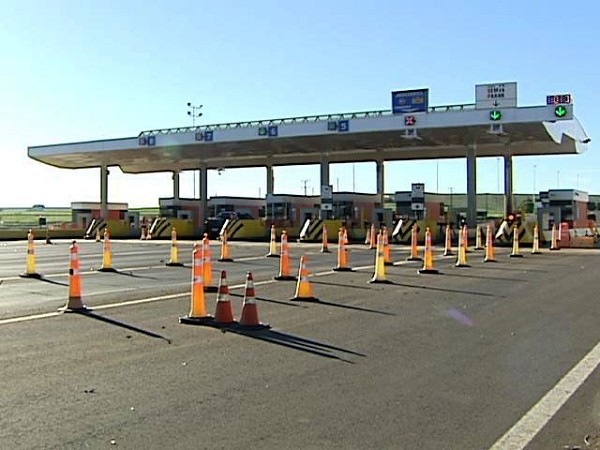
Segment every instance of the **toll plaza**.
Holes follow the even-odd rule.
[[[475,85],[473,103],[430,107],[428,88],[391,92],[391,109],[368,111],[147,130],[130,137],[28,147],[28,155],[35,160],[61,168],[100,168],[100,204],[103,217],[108,217],[108,187],[110,167],[117,166],[126,174],[171,172],[173,181],[172,201],[163,201],[168,214],[175,216],[185,209],[196,226],[203,223],[210,214],[208,199],[208,171],[249,167],[264,167],[266,176],[267,211],[265,216],[267,221],[281,221],[291,229],[299,228],[309,218],[329,219],[333,213],[329,165],[335,163],[375,162],[376,212],[378,222],[388,222],[385,195],[385,162],[392,161],[456,158],[465,158],[467,186],[465,220],[472,229],[478,221],[477,188],[477,157],[501,157],[504,161],[504,217],[513,212],[513,159],[518,156],[579,154],[585,152],[590,139],[575,116],[572,98],[569,94],[550,94],[537,106],[518,107],[516,81]],[[274,167],[306,164],[319,164],[321,194],[308,202],[275,197]],[[179,198],[179,178],[183,171],[200,170],[199,199],[190,199],[196,207]]]
[[[222,213],[229,213],[233,216],[237,215],[241,215],[247,218],[257,219],[265,216],[266,204],[265,199],[261,198],[226,196],[212,196],[208,201],[208,205],[209,217],[216,217]]]
[[[287,233],[290,237],[299,237],[302,226],[305,222],[319,216],[320,196],[307,196],[287,194],[268,194],[266,198],[266,214],[265,218],[267,227],[273,225],[278,229],[285,229]]]
[[[127,203],[109,203],[107,206],[107,214],[103,217],[101,204],[97,202],[71,202],[72,222],[76,227],[80,227],[84,232],[85,237],[93,237],[98,231],[101,232],[108,227],[112,232],[124,237],[128,237],[137,231],[139,224],[139,214],[136,212],[131,212]]]

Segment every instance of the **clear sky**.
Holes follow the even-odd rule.
[[[314,114],[389,109],[391,90],[430,88],[430,105],[474,103],[475,83],[518,81],[519,106],[544,104],[546,94],[571,93],[575,98],[575,114],[592,140],[586,154],[560,157],[521,157],[514,160],[515,192],[576,187],[600,195],[600,75],[600,5],[596,1],[506,0],[501,2],[467,1],[305,1],[289,2],[278,0],[234,1],[74,0],[3,0],[0,18],[0,129],[1,133],[0,206],[67,206],[73,201],[99,201],[99,169],[75,170],[53,168],[27,158],[27,146],[98,139],[137,136],[141,130],[190,125],[186,103],[203,104],[202,124]],[[432,162],[386,163],[386,192],[409,189],[412,182],[424,182],[428,191],[466,191],[465,160]],[[157,206],[159,197],[173,196],[169,174],[127,175],[113,167],[109,181],[109,201],[122,201],[134,206]],[[264,195],[266,184],[264,168],[209,173],[209,195]],[[376,191],[374,164],[332,165],[330,178],[335,190]],[[318,166],[275,169],[275,192],[303,194],[306,179],[307,194],[320,192]],[[478,192],[503,191],[497,158],[478,160]],[[195,181],[190,171],[182,176],[181,196],[192,197]]]

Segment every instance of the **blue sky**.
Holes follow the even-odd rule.
[[[371,110],[390,108],[390,91],[426,87],[430,89],[430,105],[474,103],[475,83],[518,81],[519,105],[542,105],[548,93],[573,93],[576,115],[592,140],[586,154],[574,156],[514,158],[515,192],[531,192],[535,189],[578,188],[600,195],[600,119],[597,84],[600,79],[600,5],[590,1],[515,1],[491,2],[469,1],[372,2],[190,1],[4,1],[0,22],[0,126],[2,131],[0,175],[0,206],[69,205],[71,201],[95,201],[99,199],[99,170],[59,170],[28,159],[26,148],[33,145],[133,136],[143,130],[191,124],[185,103],[204,104],[202,124],[314,114]],[[466,191],[465,160],[449,160],[438,162],[386,163],[386,191],[408,190],[413,182],[425,182],[427,191]],[[159,198],[172,196],[170,174],[126,175],[114,168],[109,179],[109,201],[124,201],[133,206],[156,206]],[[266,184],[264,168],[209,174],[209,195],[264,195]],[[330,180],[336,189],[375,192],[375,164],[332,165]],[[300,194],[307,179],[307,191],[318,193],[319,171],[317,166],[275,169],[275,192]],[[496,158],[478,160],[478,192],[496,192],[503,189]],[[192,197],[194,181],[191,172],[182,177],[181,196]]]

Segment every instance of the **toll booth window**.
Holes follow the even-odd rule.
[[[287,219],[290,215],[290,205],[286,203],[271,203],[267,205],[267,217],[275,219]]]

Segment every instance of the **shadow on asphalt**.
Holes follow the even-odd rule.
[[[63,286],[69,286],[69,284],[67,283],[55,281],[45,278],[43,276],[39,278],[36,278],[40,281],[45,282],[51,284]]]
[[[373,287],[363,286],[359,286],[348,284],[335,283],[319,281],[315,281],[314,279],[310,281],[312,284],[321,285],[340,287],[356,289],[369,290],[374,290]],[[384,290],[382,289],[374,289],[377,290]]]
[[[366,312],[378,314],[391,316],[395,316],[396,314],[384,311],[367,308],[349,305],[338,303],[331,302],[319,299],[319,300],[310,303],[318,304],[335,307],[352,310],[363,312]]]
[[[512,278],[494,277],[490,277],[478,275],[468,275],[461,271],[461,273],[454,273],[444,272],[445,275],[452,277],[470,278],[488,280],[493,280],[513,282],[528,282],[529,280],[522,278]]]
[[[505,298],[505,296],[486,293],[482,292],[462,290],[458,290],[445,288],[441,288],[429,286],[417,285],[406,284],[402,283],[394,282],[394,285],[402,287],[427,290],[437,291],[451,293],[455,293],[473,295],[481,296],[486,297],[490,297]]]
[[[106,316],[102,316],[97,314],[92,311],[73,311],[73,313],[86,317],[87,317],[107,323],[139,333],[147,336],[156,338],[164,340],[171,344],[171,340],[157,333],[123,322],[117,320]]]
[[[146,279],[155,280],[159,280],[159,278],[148,276],[134,274],[132,271],[127,272],[116,270],[110,272],[115,273],[119,275],[128,276],[134,278]]]
[[[319,356],[342,361],[348,363],[355,364],[353,362],[333,353],[335,351],[363,357],[367,355],[314,340],[313,340],[294,335],[268,329],[254,330],[242,328],[234,325],[222,328],[222,332],[230,332],[247,337],[305,352]]]
[[[307,308],[307,306],[295,303],[264,298],[265,297],[255,297],[256,300],[277,304],[285,306],[298,307],[303,308]],[[230,296],[242,298],[245,296],[243,294],[231,293],[230,291]]]

